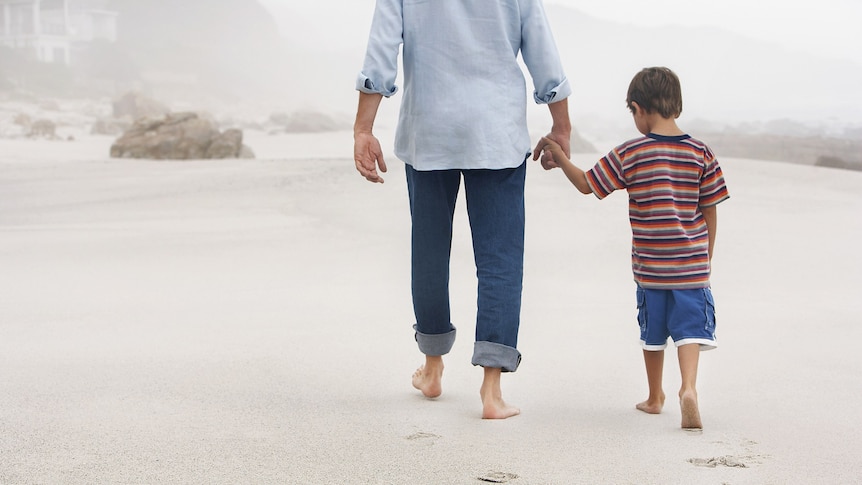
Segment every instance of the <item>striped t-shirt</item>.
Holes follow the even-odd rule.
[[[700,208],[718,204],[729,197],[721,169],[712,151],[702,142],[687,135],[667,136],[650,134],[618,146],[587,172],[587,181],[598,198],[602,199],[615,190],[626,189],[629,195],[629,214],[633,237],[632,250],[632,264],[635,280],[642,288],[671,289],[688,289],[708,287],[710,274],[707,225]]]

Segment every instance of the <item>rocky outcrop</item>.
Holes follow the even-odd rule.
[[[56,129],[56,125],[53,121],[46,119],[38,119],[30,125],[29,137],[33,138],[57,139]]]
[[[171,113],[159,118],[140,118],[111,146],[110,155],[115,158],[168,159],[177,160],[227,158],[247,158],[252,151],[242,144],[243,133],[237,129],[230,129],[221,134],[213,121],[202,117],[195,113]]]
[[[32,119],[28,114],[24,113],[20,113],[14,117],[13,123],[19,126],[26,127],[30,127],[32,123]]]
[[[722,133],[698,133],[697,137],[707,143],[719,158],[743,158],[778,161],[856,170],[862,169],[862,140],[858,139],[837,138],[828,136],[795,136],[771,134],[756,134],[726,132]]]
[[[843,169],[846,170],[862,171],[862,162],[857,161],[855,162],[851,162],[841,158],[833,156],[820,156],[815,163],[815,166]]]
[[[213,137],[209,146],[206,151],[205,158],[212,159],[239,158],[240,150],[242,146],[243,133],[240,129],[231,128]]]

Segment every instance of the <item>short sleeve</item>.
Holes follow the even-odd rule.
[[[700,182],[699,206],[703,207],[707,207],[716,205],[729,198],[729,194],[722,171],[717,159],[708,148],[705,153],[705,170]]]
[[[624,189],[626,185],[623,174],[622,165],[622,160],[618,149],[615,149],[600,160],[593,168],[586,172],[586,178],[590,187],[597,198],[602,199],[606,197],[616,190]]]

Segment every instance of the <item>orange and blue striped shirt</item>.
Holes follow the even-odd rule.
[[[700,208],[716,205],[729,197],[722,171],[712,151],[702,142],[687,135],[669,136],[650,134],[627,142],[615,148],[586,173],[588,183],[597,197],[603,199],[615,190],[626,189],[629,196],[629,215],[632,231],[632,264],[635,282],[643,288],[668,289],[688,289],[708,287],[710,274],[707,225]]]

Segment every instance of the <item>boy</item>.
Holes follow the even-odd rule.
[[[669,335],[677,346],[682,383],[679,393],[683,429],[702,429],[702,424],[698,407],[696,381],[699,351],[716,348],[714,305],[709,283],[710,265],[716,236],[717,214],[716,205],[729,197],[721,169],[711,150],[705,144],[680,131],[675,120],[683,111],[679,78],[667,67],[644,68],[631,80],[626,101],[637,128],[644,136],[624,143],[617,147],[586,172],[573,165],[557,142],[547,137],[541,139],[534,152],[535,161],[543,151],[549,151],[570,181],[584,194],[594,193],[601,200],[615,190],[627,189],[629,198],[629,214],[633,236],[632,261],[636,290],[640,331],[649,388],[649,399],[636,405],[637,409],[650,414],[660,414],[665,400],[662,384],[664,351]]]

